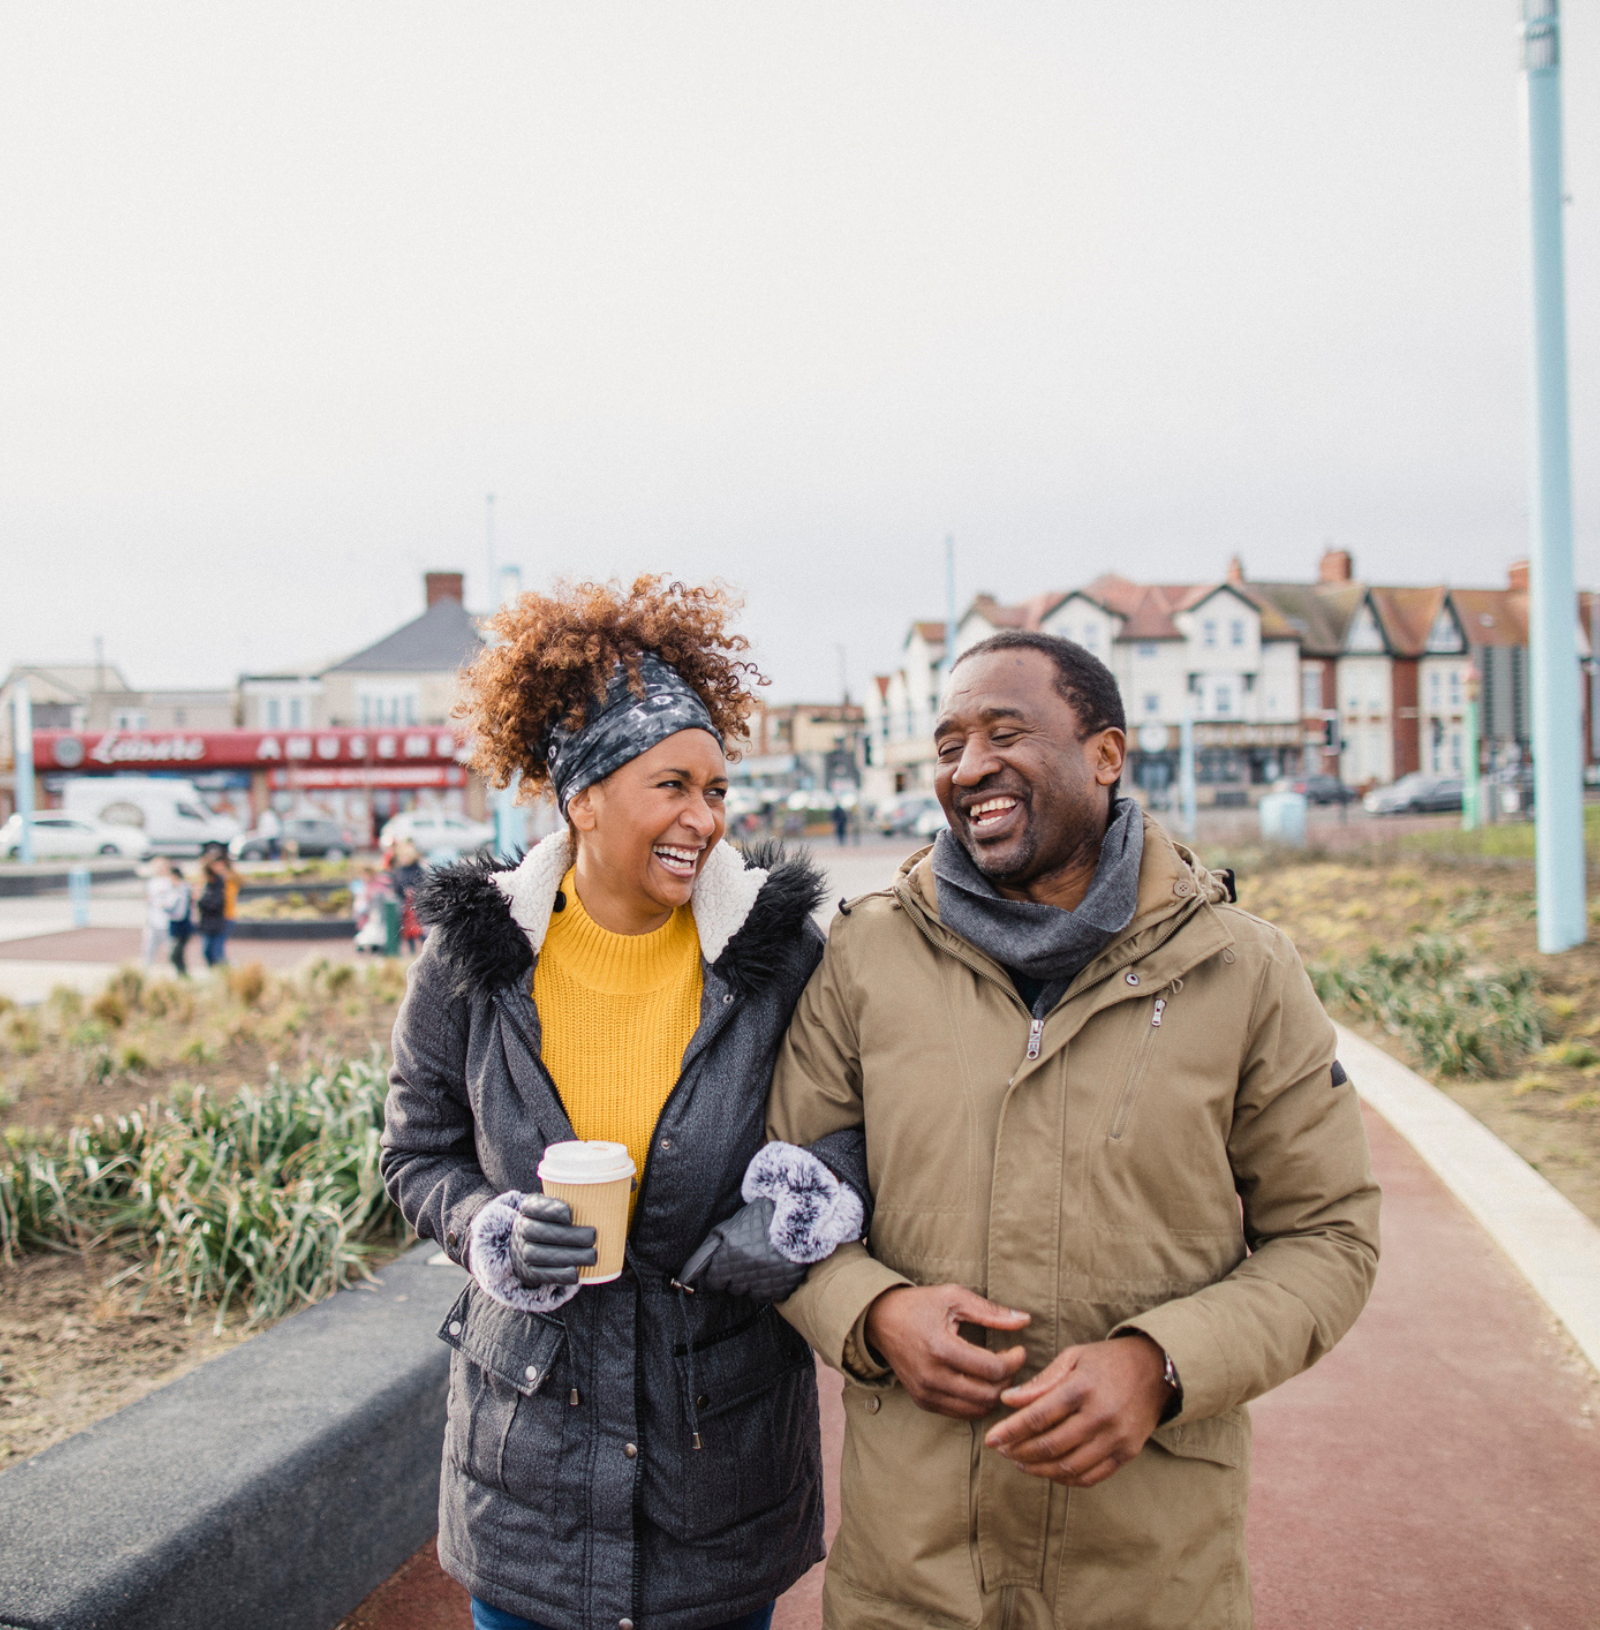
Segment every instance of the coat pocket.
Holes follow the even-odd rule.
[[[800,1494],[817,1477],[820,1463],[814,1369],[809,1351],[769,1306],[748,1324],[706,1338],[692,1351],[674,1351],[675,1405],[658,1425],[646,1490],[646,1513],[653,1522],[681,1542],[715,1537],[776,1508]]]
[[[505,1308],[470,1284],[454,1304],[439,1334],[455,1351],[452,1357],[445,1446],[447,1460],[470,1479],[536,1509],[548,1510],[557,1481],[566,1420],[562,1382],[566,1329],[560,1321]]]

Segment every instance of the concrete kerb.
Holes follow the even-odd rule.
[[[1600,1371],[1600,1229],[1525,1161],[1460,1105],[1375,1045],[1337,1025],[1341,1059],[1362,1098],[1399,1132],[1499,1245],[1564,1326],[1590,1363]]]
[[[0,1623],[18,1630],[270,1630],[327,1630],[393,1572],[435,1532],[449,1354],[435,1333],[465,1280],[458,1268],[430,1264],[437,1248],[424,1244],[382,1270],[378,1284],[345,1290],[0,1476]]]

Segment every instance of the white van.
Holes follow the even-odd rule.
[[[70,777],[63,786],[64,812],[117,826],[140,828],[156,853],[197,855],[206,842],[226,844],[241,831],[237,820],[210,812],[191,781],[171,777]]]

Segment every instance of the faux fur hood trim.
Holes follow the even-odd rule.
[[[486,856],[469,859],[428,874],[414,900],[419,919],[433,928],[441,954],[457,972],[457,993],[524,983],[547,932],[560,882],[572,863],[572,834],[565,828],[538,843],[515,867]],[[711,851],[690,899],[703,958],[741,994],[761,988],[782,968],[794,941],[826,893],[826,880],[807,855],[789,855],[779,844],[760,844],[743,853],[724,841]]]

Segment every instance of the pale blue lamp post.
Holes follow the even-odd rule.
[[[1536,813],[1536,875],[1539,949],[1548,953],[1569,949],[1587,938],[1574,566],[1573,562],[1564,273],[1559,0],[1522,0],[1523,73],[1530,186],[1530,237],[1533,304],[1533,449],[1531,491],[1530,659]]]

